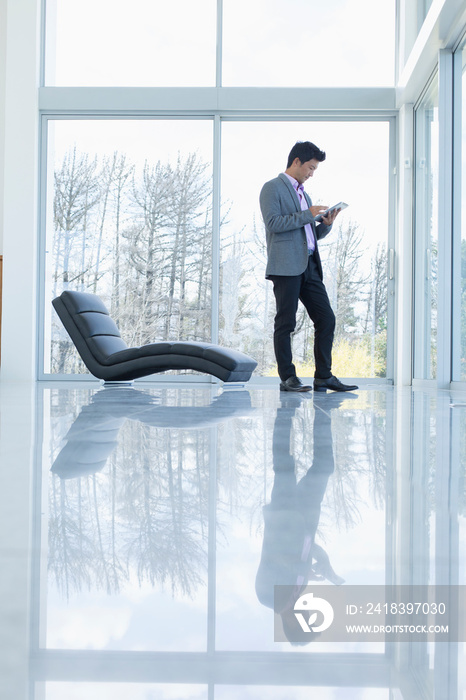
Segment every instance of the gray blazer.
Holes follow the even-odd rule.
[[[322,267],[319,253],[317,247],[317,241],[329,233],[331,226],[315,222],[314,218],[309,210],[302,211],[298,197],[291,183],[285,174],[281,173],[278,177],[264,184],[260,194],[260,204],[262,215],[266,230],[266,239],[268,260],[266,270],[266,277],[277,275],[286,276],[302,275],[308,264],[308,253],[306,236],[304,225],[310,223],[314,232],[316,240],[316,249],[314,255],[320,277],[323,278]],[[313,202],[305,192],[306,202],[311,206]]]

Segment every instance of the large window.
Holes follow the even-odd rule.
[[[456,54],[455,61],[455,97],[456,105],[455,114],[454,183],[455,187],[454,208],[454,241],[453,272],[453,374],[452,378],[456,381],[466,381],[466,46]]]
[[[418,105],[415,118],[416,135],[415,142],[416,153],[415,220],[415,306],[414,310],[415,320],[414,377],[418,379],[435,379],[437,372],[437,308],[438,286],[438,176],[439,172],[438,161],[438,85],[435,79]]]
[[[159,86],[215,86],[216,26],[216,0],[204,0],[200,3],[192,0],[178,0],[174,3],[158,0],[133,0],[129,3],[111,0],[47,0],[45,84],[53,86],[127,86],[146,87]],[[199,21],[200,4],[202,7],[202,21]]]
[[[51,299],[67,288],[100,294],[106,303],[128,345],[139,345],[159,339],[211,340],[212,214],[212,122],[207,120],[185,122],[178,120],[73,120],[50,120],[48,135],[48,199],[45,308],[46,314],[45,371],[62,374],[85,372],[84,367],[51,307]]]
[[[178,0],[172,3],[161,0],[134,0],[130,3],[112,0],[47,0],[45,84],[52,86],[167,86],[188,87],[215,86],[223,72],[222,85],[229,86],[387,86],[394,84],[395,0],[354,0],[350,3],[329,0],[325,3],[310,3],[305,0],[222,0]],[[217,33],[217,7],[223,14],[222,30]]]
[[[258,375],[277,375],[272,340],[275,305],[271,283],[265,280],[265,231],[257,201],[263,183],[285,169],[288,153],[295,140],[313,138],[328,154],[308,190],[314,202],[329,204],[343,199],[350,205],[321,246],[326,285],[337,319],[333,369],[339,376],[386,377],[387,367],[387,274],[389,122],[301,122],[225,121],[222,125],[221,156],[221,201],[220,226],[213,227],[213,120],[53,119],[48,121],[48,182],[45,271],[46,278],[44,372],[59,375],[86,372],[84,367],[51,307],[51,300],[67,288],[100,294],[129,346],[160,340],[212,340],[247,352],[258,360]],[[293,339],[294,353],[301,376],[313,376],[313,327],[302,307]],[[214,270],[215,248],[219,240],[221,266]],[[219,308],[211,302],[219,287]],[[252,159],[256,166],[250,168],[250,153],[261,154]]]
[[[321,3],[304,0],[276,0],[269,2],[262,0],[223,0],[224,25],[223,36],[223,84],[229,86],[386,86],[394,84],[394,49],[395,3],[387,0],[375,3],[371,0],[354,0],[343,3],[333,0]]]
[[[285,169],[287,154],[296,140],[313,140],[328,153],[310,192],[315,204],[346,200],[350,206],[321,248],[327,288],[337,319],[334,370],[339,376],[386,377],[388,320],[387,255],[389,228],[389,142],[394,106],[388,90],[361,90],[363,106],[353,101],[358,89],[339,91],[335,88],[385,87],[394,85],[395,1],[384,0],[375,7],[369,0],[357,0],[350,6],[331,0],[324,6],[303,1],[184,0],[172,5],[162,0],[134,0],[131,6],[119,0],[44,0],[43,76],[39,99],[43,118],[40,299],[40,371],[41,376],[84,374],[86,370],[52,308],[51,300],[67,288],[101,295],[128,345],[175,339],[216,342],[245,351],[258,360],[257,375],[276,375],[272,341],[274,308],[272,285],[265,282],[265,233],[258,204],[261,185]],[[294,351],[302,376],[313,374],[313,327],[302,312],[293,339]],[[321,86],[334,87],[328,106],[308,97]]]
[[[296,140],[311,140],[327,153],[326,161],[321,164],[314,178],[307,183],[306,189],[315,203],[331,204],[343,200],[350,205],[338,218],[331,233],[319,246],[323,262],[324,280],[337,320],[333,359],[334,370],[337,375],[367,377],[386,376],[387,342],[387,278],[389,126],[387,122],[225,122],[222,128],[222,208],[220,298],[220,340],[227,345],[240,348],[254,356],[259,362],[258,371],[265,375],[277,374],[271,339],[275,306],[272,283],[265,280],[265,235],[258,199],[262,185],[285,170],[288,153]],[[313,327],[304,309],[300,304],[296,331],[293,336],[293,353],[300,376],[314,376]]]

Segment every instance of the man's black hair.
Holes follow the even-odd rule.
[[[288,157],[287,168],[290,167],[295,159],[299,157],[300,163],[305,163],[315,158],[319,163],[325,160],[326,156],[325,152],[321,151],[316,145],[308,141],[303,142],[299,141],[293,147],[290,152]]]

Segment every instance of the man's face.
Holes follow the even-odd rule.
[[[315,158],[310,160],[302,163],[297,157],[294,162],[295,168],[295,173],[294,177],[301,185],[309,178],[313,176],[320,162]]]

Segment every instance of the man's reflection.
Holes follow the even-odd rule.
[[[273,460],[274,480],[270,502],[264,508],[264,534],[261,558],[256,579],[256,592],[260,602],[269,607],[274,608],[274,585],[294,586],[292,600],[275,601],[276,610],[285,618],[288,610],[292,610],[295,601],[309,581],[328,581],[337,585],[344,583],[344,579],[335,572],[326,551],[314,541],[321,512],[321,506],[329,478],[334,470],[334,464],[331,422],[331,410],[349,397],[314,397],[313,442],[312,463],[304,476],[298,481],[296,475],[293,448],[290,444],[292,423],[296,410],[304,399],[299,395],[280,395],[281,404],[277,411],[273,433]]]

